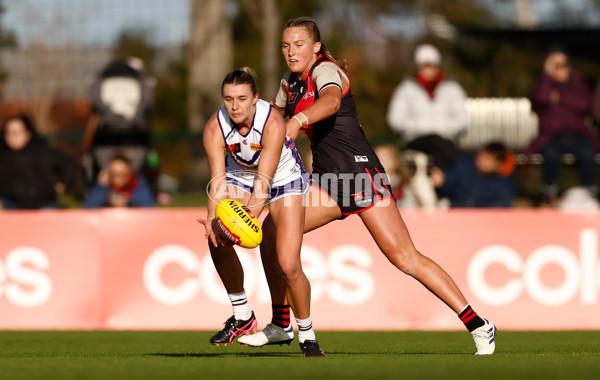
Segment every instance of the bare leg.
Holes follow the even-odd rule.
[[[278,262],[281,269],[280,272],[283,276],[287,290],[288,300],[296,318],[308,318],[310,315],[310,284],[302,269],[300,254],[302,243],[304,223],[303,196],[291,196],[274,201],[270,206],[270,214],[276,227],[276,237],[275,242]]]
[[[232,246],[223,247],[221,246],[215,248],[209,240],[208,244],[210,249],[211,257],[218,273],[226,289],[228,294],[244,292],[244,271],[236,252]],[[247,204],[250,194],[242,191],[238,188],[228,186],[227,190],[231,199],[235,199],[244,204]]]
[[[373,207],[359,214],[363,222],[371,234],[378,246],[392,264],[405,273],[416,279],[458,314],[468,303],[458,287],[449,275],[436,263],[416,250],[405,224],[395,203],[383,201]]]
[[[271,215],[268,215],[263,224],[263,241],[260,247],[263,266],[271,294],[272,304],[286,304],[285,281],[277,258],[276,235],[276,227],[273,223]],[[335,202],[319,189],[311,185],[305,201],[304,233],[309,232],[341,217],[341,211]]]
[[[263,239],[260,245],[261,258],[271,296],[272,304],[283,305],[286,301],[286,290],[285,281],[278,262],[276,252],[276,228],[273,222],[271,214],[269,214],[263,222]]]
[[[243,284],[244,280],[244,272],[240,261],[233,247],[230,246],[226,247],[214,247],[209,240],[209,246],[212,259],[216,269],[226,289],[228,294],[239,293],[243,292],[244,288]]]

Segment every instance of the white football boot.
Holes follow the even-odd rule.
[[[286,329],[282,328],[271,323],[268,323],[263,330],[256,333],[248,335],[238,338],[238,342],[246,346],[257,347],[261,347],[267,345],[277,344],[281,345],[286,344],[290,345],[294,338],[294,333],[291,325]]]
[[[485,324],[471,332],[477,349],[476,355],[490,355],[494,353],[495,349],[495,338],[497,329],[494,324],[485,319],[484,318]]]

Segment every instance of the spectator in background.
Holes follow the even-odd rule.
[[[541,78],[534,86],[530,95],[533,109],[539,117],[539,134],[533,141],[525,153],[540,153],[544,156],[543,173],[543,193],[546,202],[553,204],[556,200],[558,195],[558,176],[562,154],[570,153],[575,156],[578,167],[580,185],[586,188],[591,196],[595,196],[598,190],[595,184],[596,165],[594,159],[595,154],[598,150],[600,143],[586,119],[590,116],[592,96],[592,90],[580,74],[572,69],[570,59],[564,50],[555,48],[548,54],[544,64],[544,71]]]
[[[420,207],[411,186],[411,173],[404,163],[401,154],[395,146],[391,144],[380,144],[373,147],[374,151],[388,176],[390,185],[392,189],[393,194],[397,201],[398,207],[402,209],[414,209]]]
[[[474,155],[467,155],[459,159],[449,168],[445,170],[435,167],[430,168],[430,175],[440,197],[449,199],[451,207],[511,207],[516,196],[516,188],[512,174],[515,167],[515,156],[502,143],[495,142],[487,144]]]
[[[88,194],[84,203],[84,208],[115,207],[155,207],[154,195],[147,181],[143,175],[139,174],[135,174],[128,160],[123,156],[116,156],[110,162],[107,168],[102,170],[98,176],[97,182],[93,185]]]
[[[92,183],[100,171],[107,167],[112,158],[118,155],[126,155],[135,173],[143,173],[155,186],[158,168],[158,158],[151,148],[151,109],[154,99],[154,79],[146,75],[143,62],[139,59],[134,57],[129,57],[125,59],[118,59],[111,62],[99,72],[91,86],[90,96],[93,107],[93,113],[87,124],[83,140],[83,148],[86,153],[84,166],[86,170],[88,183]]]
[[[39,209],[62,208],[56,197],[66,192],[73,182],[75,170],[75,164],[74,160],[46,143],[38,134],[30,117],[23,114],[8,118],[2,127],[2,137],[0,141],[0,193],[1,201],[0,208],[9,210],[20,209]]]
[[[600,128],[600,75],[596,80],[595,86],[592,103],[592,113],[594,124],[596,128],[596,129]]]
[[[392,130],[401,136],[403,143],[403,149],[410,149],[424,152],[432,157],[434,165],[443,169],[449,166],[460,156],[460,152],[456,146],[455,141],[459,134],[468,127],[469,119],[465,103],[466,95],[463,89],[456,81],[448,79],[444,71],[441,67],[441,54],[437,48],[429,44],[422,44],[417,47],[414,54],[414,59],[417,69],[415,76],[404,80],[396,89],[392,96],[387,115],[387,120]]]

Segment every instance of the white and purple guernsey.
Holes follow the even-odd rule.
[[[263,130],[271,112],[276,112],[272,106],[266,101],[259,99],[256,105],[256,110],[251,127],[245,136],[241,134],[235,124],[230,118],[224,105],[218,112],[218,120],[227,150],[226,167],[228,183],[240,187],[249,192],[253,188],[262,149],[262,138]],[[290,184],[299,182],[304,189],[308,176],[304,169],[301,158],[297,151],[293,140],[286,136],[277,168],[271,181],[271,201],[286,194],[273,193],[273,190],[284,187],[289,187]]]

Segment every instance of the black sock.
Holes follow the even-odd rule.
[[[290,326],[290,305],[282,305],[272,304],[273,315],[271,323],[284,329]]]
[[[479,327],[484,326],[485,322],[482,318],[478,316],[476,312],[472,309],[470,305],[467,305],[465,308],[458,316],[464,324],[470,333],[471,332]]]

